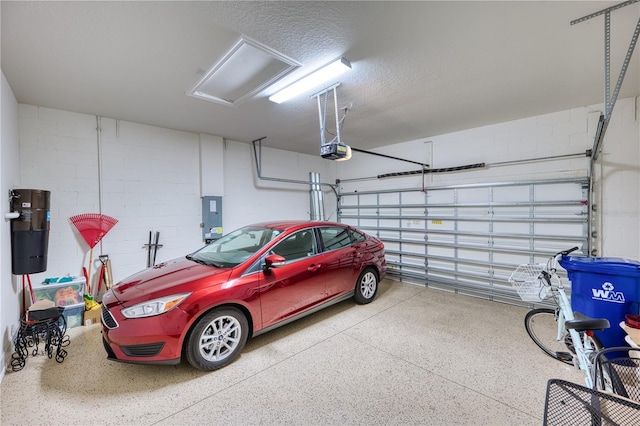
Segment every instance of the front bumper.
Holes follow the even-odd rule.
[[[188,321],[186,313],[177,307],[164,314],[151,317],[130,319],[125,317],[120,314],[121,305],[114,303],[108,306],[103,305],[101,318],[103,339],[103,343],[108,359],[116,361],[135,363],[168,364],[178,364],[181,359],[183,337]]]

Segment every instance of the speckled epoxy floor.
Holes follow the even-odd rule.
[[[560,378],[582,383],[579,372],[546,356],[529,339],[522,324],[526,309],[384,279],[377,299],[365,307],[347,301],[249,341],[241,357],[231,365],[215,372],[203,373],[185,364],[174,367],[125,364],[107,361],[100,339],[100,325],[70,329],[71,342],[67,359],[60,364],[43,356],[29,357],[25,368],[19,372],[7,371],[1,385],[1,424],[122,425],[254,424],[333,425],[383,424],[390,425],[437,424],[540,425],[543,413],[546,383],[549,378]]]

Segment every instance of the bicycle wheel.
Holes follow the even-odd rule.
[[[540,308],[529,311],[525,317],[525,328],[528,334],[535,344],[543,350],[548,355],[569,365],[573,365],[573,358],[571,354],[566,351],[565,339],[557,340],[558,327],[557,320],[556,311],[548,308]]]

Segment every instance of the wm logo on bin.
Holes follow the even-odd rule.
[[[602,284],[602,289],[592,289],[593,296],[592,299],[597,300],[606,301],[616,303],[625,303],[624,292],[614,291],[614,286],[610,282],[606,282]]]

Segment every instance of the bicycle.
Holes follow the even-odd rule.
[[[522,264],[509,276],[509,281],[516,290],[523,301],[532,302],[541,302],[549,298],[555,302],[555,308],[539,308],[533,309],[526,314],[524,322],[526,331],[532,340],[548,355],[567,364],[575,366],[584,373],[586,386],[591,389],[595,387],[592,372],[594,360],[598,352],[603,349],[603,345],[594,333],[611,327],[609,321],[604,318],[590,318],[572,310],[569,296],[566,293],[562,281],[556,272],[559,256],[565,256],[574,251],[578,250],[578,246],[567,250],[561,251],[550,257],[545,265],[537,264]]]

